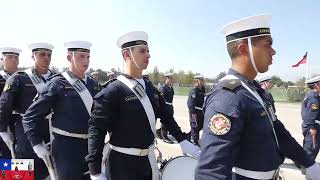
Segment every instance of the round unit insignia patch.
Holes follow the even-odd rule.
[[[317,104],[313,104],[312,103],[311,108],[315,110],[318,109],[318,105]]]
[[[230,119],[229,119],[225,116],[221,114],[217,114],[215,115],[214,115],[210,118],[209,127],[213,133],[213,134],[218,135],[224,135],[230,131],[231,127],[231,123]]]

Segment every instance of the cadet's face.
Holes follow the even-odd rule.
[[[268,71],[268,67],[272,64],[273,57],[276,53],[274,49],[272,47],[273,40],[272,40],[271,36],[264,36],[264,38],[262,38],[256,41],[254,46],[252,46],[253,54],[253,55],[258,71],[261,73]]]
[[[87,68],[88,70],[90,59],[90,54],[85,52],[75,52],[74,55],[74,59],[72,61],[72,65],[76,67],[76,69],[82,73],[86,72]]]
[[[316,88],[319,94],[320,92],[320,82],[319,82],[317,83],[316,84]]]
[[[205,82],[204,80],[199,80],[199,84],[202,86],[204,86]]]
[[[149,59],[150,58],[149,49],[147,46],[138,46],[134,48],[133,47],[132,53],[134,57],[136,62],[140,68],[144,70],[145,69],[148,67]]]
[[[92,77],[96,80],[98,80],[99,76],[95,74],[96,75],[92,75]]]
[[[3,58],[4,66],[6,70],[18,69],[17,68],[17,67],[19,63],[19,56],[15,55],[4,55]]]
[[[167,77],[166,80],[166,81],[170,86],[172,83],[172,77]]]
[[[44,68],[49,68],[50,65],[52,52],[46,51],[37,51],[39,52],[35,52],[35,55],[34,53],[33,58],[36,62],[36,64]]]
[[[273,84],[271,80],[270,80],[266,82],[267,88],[270,89],[273,87]]]

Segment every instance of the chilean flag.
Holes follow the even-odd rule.
[[[297,67],[301,64],[303,64],[307,63],[307,53],[309,52],[306,52],[306,53],[300,61],[296,64],[292,65],[292,67]]]
[[[32,159],[0,159],[0,180],[34,180],[34,160]]]

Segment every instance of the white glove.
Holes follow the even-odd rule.
[[[102,173],[100,174],[94,175],[90,175],[91,180],[107,180],[106,175]]]
[[[191,156],[197,159],[199,158],[201,151],[199,147],[194,145],[188,141],[186,140],[184,140],[179,143],[183,153]]]
[[[306,169],[306,179],[315,180],[319,180],[320,178],[320,165],[317,163],[315,163],[315,164],[307,168]]]
[[[37,156],[42,159],[45,160],[45,156],[46,157],[50,156],[50,153],[47,148],[44,144],[38,144],[34,146],[33,145],[33,149]]]
[[[12,134],[11,134],[7,132],[0,132],[0,135],[3,140],[9,148],[10,150],[10,147],[13,143],[13,138]]]

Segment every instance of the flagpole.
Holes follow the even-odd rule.
[[[308,78],[309,64],[310,58],[307,58],[306,66],[306,70],[305,74],[306,72],[305,77],[305,85]]]

